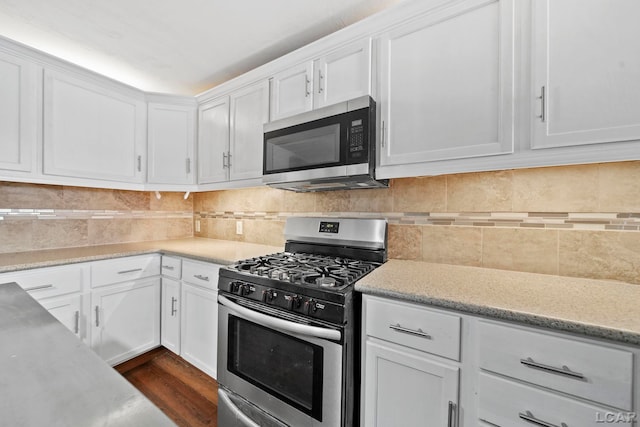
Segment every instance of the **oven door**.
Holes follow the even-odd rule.
[[[309,325],[294,320],[300,316],[285,314],[287,318],[279,317],[277,311],[251,304],[250,308],[245,304],[241,305],[230,297],[219,295],[218,382],[222,385],[286,424],[292,426],[341,426],[341,420],[343,367],[342,362],[341,330]]]

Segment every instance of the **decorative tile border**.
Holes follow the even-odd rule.
[[[29,220],[38,219],[42,220],[51,219],[140,219],[173,218],[189,218],[193,217],[193,212],[189,211],[140,211],[134,210],[130,211],[112,210],[63,210],[41,209],[0,209],[0,220]]]
[[[263,220],[278,220],[283,221],[290,216],[356,217],[361,218],[386,218],[390,224],[415,225],[433,225],[487,227],[527,228],[598,230],[640,231],[640,213],[584,213],[554,212],[487,212],[433,213],[411,212],[400,213],[352,212],[308,212],[302,213],[280,212],[194,212],[195,218],[201,218]]]

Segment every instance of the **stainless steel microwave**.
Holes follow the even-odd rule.
[[[263,183],[273,187],[301,192],[362,188],[388,187],[388,180],[375,180],[374,173],[376,158],[376,103],[369,95],[287,118],[264,124]]]

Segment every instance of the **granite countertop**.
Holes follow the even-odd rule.
[[[438,264],[416,261],[390,260],[356,283],[355,289],[361,293],[395,298],[497,319],[507,320],[635,345],[640,345],[640,312],[637,307],[640,300],[640,286],[616,281],[596,280],[483,268]]]
[[[3,393],[0,402],[1,425],[31,427],[52,425],[59,426],[149,427],[172,426],[176,425],[144,396],[79,340],[29,295],[15,283],[0,286],[0,368]]]
[[[187,239],[168,240],[70,248],[0,254],[0,273],[43,267],[136,255],[160,252],[166,254],[186,257],[219,264],[230,264],[238,260],[274,253],[282,251],[283,247],[203,238],[185,238]]]

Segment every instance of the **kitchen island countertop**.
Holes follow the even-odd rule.
[[[14,282],[0,286],[0,366],[2,389],[0,403],[1,425],[32,427],[39,426],[58,426],[151,427],[172,426],[176,425],[144,396],[79,340],[29,295]]]
[[[598,280],[502,270],[401,260],[390,260],[356,283],[355,289],[366,294],[395,298],[486,317],[511,321],[635,345],[640,345],[640,312],[637,307],[640,300],[640,286],[616,281]]]
[[[250,243],[202,238],[186,238],[182,239],[105,245],[56,249],[0,254],[0,273],[43,267],[136,255],[160,252],[169,255],[182,256],[204,261],[227,265],[239,260],[282,251],[283,247]]]

